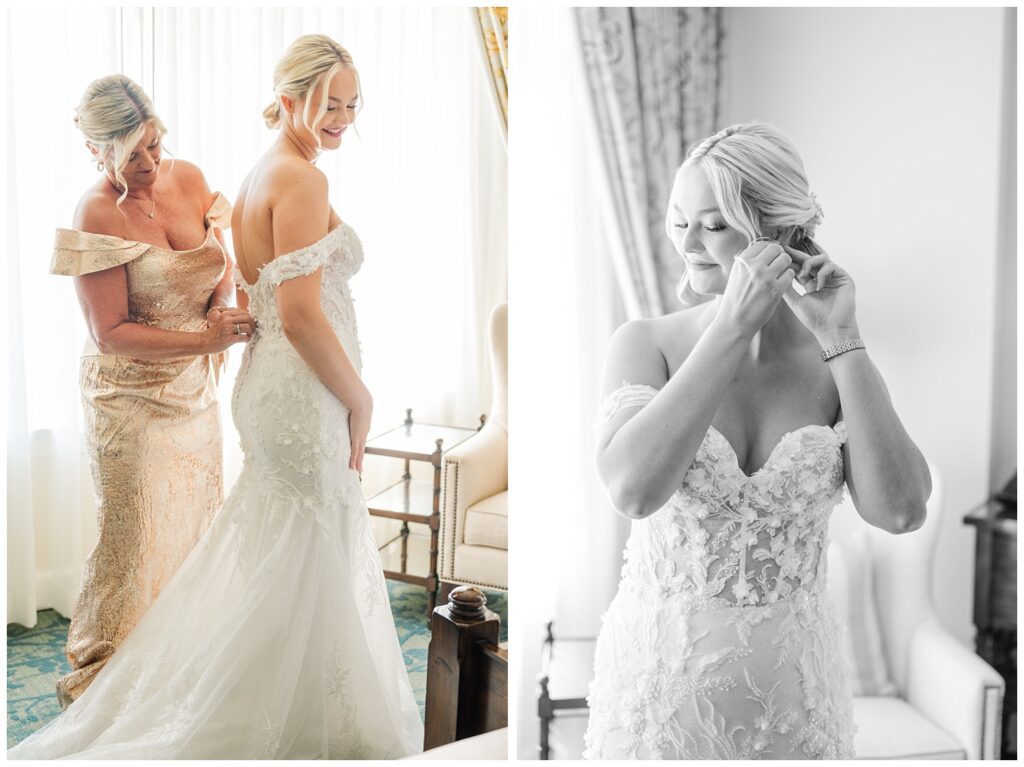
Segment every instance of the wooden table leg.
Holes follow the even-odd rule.
[[[436,594],[438,582],[437,568],[440,519],[440,505],[442,474],[442,466],[441,462],[443,439],[436,439],[435,444],[435,451],[432,456],[432,464],[434,468],[432,508],[432,513],[429,519],[430,537],[429,564],[427,577],[430,585],[427,586],[428,592],[428,607],[427,611],[428,619],[432,616],[436,602]]]
[[[403,521],[400,534],[401,536],[401,551],[400,555],[401,571],[403,573],[407,573],[408,545],[408,541],[410,533],[410,529],[407,521]]]

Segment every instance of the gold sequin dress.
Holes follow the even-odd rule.
[[[58,698],[64,708],[83,692],[181,564],[222,504],[222,436],[216,393],[218,356],[203,355],[161,360],[142,360],[100,352],[90,337],[81,357],[80,379],[84,411],[84,429],[97,499],[98,542],[86,561],[81,590],[72,613],[66,652],[73,671],[57,682]],[[231,206],[219,193],[206,215],[207,236],[195,250],[177,251],[136,241],[66,229],[57,229],[51,274],[78,276],[122,265],[126,266],[130,321],[170,330],[201,331],[206,327],[207,304],[226,267],[225,254],[213,231],[229,227]]]

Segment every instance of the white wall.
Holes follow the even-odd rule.
[[[988,495],[991,451],[997,250],[999,239],[999,181],[1004,13],[1002,9],[729,9],[726,13],[727,32],[723,124],[760,119],[774,123],[795,141],[826,216],[818,238],[836,261],[849,269],[857,284],[859,324],[871,354],[883,374],[905,426],[927,457],[939,467],[946,489],[945,514],[938,544],[934,589],[940,620],[966,644],[972,636],[973,533],[962,524],[962,515]]]

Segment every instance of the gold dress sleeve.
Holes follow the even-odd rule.
[[[232,205],[222,193],[217,192],[214,200],[206,214],[205,219],[208,227],[216,227],[222,230],[227,230],[231,226]]]
[[[133,261],[152,247],[146,243],[127,240],[115,236],[101,235],[75,230],[58,228],[56,233],[50,273],[55,275],[78,276],[104,270]]]

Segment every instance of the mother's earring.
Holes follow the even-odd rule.
[[[104,164],[102,160],[97,160],[96,165],[97,170],[102,172],[104,169]]]

